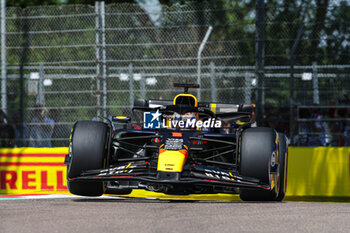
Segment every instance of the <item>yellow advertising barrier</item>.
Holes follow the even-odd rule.
[[[341,148],[325,147],[308,148],[306,147],[289,147],[288,171],[287,192],[287,200],[296,197],[338,197],[350,198],[350,178],[349,167],[350,147]],[[17,148],[13,149],[0,149],[0,194],[47,194],[68,193],[66,183],[66,165],[64,165],[64,160],[65,156],[68,152],[68,148]],[[156,193],[136,190],[129,196],[164,198],[171,198],[172,196]],[[225,200],[237,200],[237,195],[227,195],[221,194],[216,197],[212,195],[207,195],[210,200],[221,198]],[[195,195],[189,195],[187,199],[196,199]]]
[[[66,183],[66,166],[64,163],[65,156],[68,152],[68,148],[22,148],[8,149],[0,149],[0,194],[47,194],[68,193]]]
[[[350,147],[292,147],[289,148],[288,171],[287,196],[296,197],[330,197],[341,198],[343,197],[350,198],[349,165]]]

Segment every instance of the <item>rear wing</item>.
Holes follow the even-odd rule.
[[[250,113],[252,114],[255,110],[255,105],[253,104],[248,105],[240,104],[230,104],[212,103],[206,103],[200,102],[199,105],[199,107],[206,107],[210,109],[212,111],[217,114],[223,113],[242,112],[246,113]]]
[[[227,113],[232,113],[241,112],[253,114],[255,110],[255,105],[253,104],[249,105],[239,104],[224,104],[218,103],[198,102],[198,107],[202,108],[206,108],[216,114]],[[134,107],[156,108],[163,107],[171,105],[173,105],[173,101],[169,100],[152,100],[136,99],[134,103]]]

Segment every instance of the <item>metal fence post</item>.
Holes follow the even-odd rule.
[[[39,84],[38,93],[36,101],[36,103],[41,105],[45,105],[45,97],[44,90],[45,92],[44,81],[45,76],[44,71],[44,67],[43,63],[40,64],[39,75]]]
[[[134,91],[133,74],[133,65],[131,64],[129,64],[129,98],[130,108],[132,108],[134,103]]]
[[[97,116],[101,116],[100,105],[100,61],[100,2],[95,2],[95,7],[96,19],[95,17],[96,23],[95,29],[96,35],[96,99],[97,113],[96,111]]]
[[[244,94],[245,104],[251,104],[251,80],[250,73],[246,72],[245,73],[245,83]]]
[[[216,96],[217,97],[216,80],[215,67],[214,62],[211,62],[210,65],[210,70],[211,86],[211,96],[212,102],[216,102],[217,100]]]
[[[146,81],[143,73],[141,73],[140,86],[141,97],[142,99],[146,99],[146,90],[147,92],[146,87]]]
[[[201,42],[197,55],[197,82],[200,86],[197,90],[197,98],[199,102],[201,99],[201,90],[200,92],[201,86],[201,54],[208,39],[212,31],[212,26],[209,26],[209,27],[202,42]]]
[[[312,67],[313,72],[312,76],[313,84],[313,103],[315,104],[319,104],[319,94],[318,77],[317,66],[317,62],[313,62]]]
[[[101,27],[100,31],[102,40],[102,48],[101,46],[102,52],[102,77],[102,88],[103,90],[102,101],[103,117],[107,117],[107,76],[106,57],[106,49],[105,30],[105,4],[103,0],[101,3],[100,1],[100,9],[101,23]]]
[[[290,144],[293,145],[293,140],[294,134],[293,129],[294,131],[294,117],[295,119],[294,112],[294,106],[296,102],[295,98],[294,77],[294,68],[296,56],[295,58],[295,52],[300,40],[304,30],[304,25],[302,24],[298,30],[297,36],[292,47],[290,57],[291,62],[290,69],[290,110],[289,135],[291,142]]]
[[[1,107],[4,112],[7,113],[7,94],[6,77],[7,73],[6,60],[6,0],[1,0]]]
[[[264,64],[265,52],[264,48],[265,42],[265,5],[264,0],[257,0],[256,3],[256,48],[255,53],[256,59],[255,70],[257,78],[258,87],[257,100],[257,122],[258,126],[263,126],[263,117],[264,111],[263,102],[264,102],[263,98],[264,94],[263,95],[264,87]]]

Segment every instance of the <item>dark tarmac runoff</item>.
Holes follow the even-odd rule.
[[[21,232],[31,233],[44,232],[90,233],[109,232],[128,232],[135,233],[150,232],[154,233],[183,232],[278,232],[350,232],[350,203],[306,202],[258,203],[247,203],[239,201],[178,201],[139,199],[102,198],[60,198],[56,199],[26,199],[0,200],[0,233]]]

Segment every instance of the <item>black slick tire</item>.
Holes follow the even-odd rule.
[[[101,196],[104,191],[104,186],[103,182],[89,182],[69,180],[69,178],[74,178],[79,176],[84,171],[88,170],[103,169],[105,162],[109,132],[109,128],[104,122],[90,121],[77,121],[73,127],[71,143],[71,159],[67,169],[67,181],[68,189],[72,194],[84,196]]]
[[[240,171],[241,175],[258,179],[263,183],[270,184],[270,173],[269,171],[271,162],[272,154],[276,152],[277,148],[276,140],[277,134],[275,130],[271,128],[263,127],[258,127],[256,128],[251,128],[244,130],[241,137],[240,150]],[[277,185],[271,190],[264,190],[242,189],[240,193],[240,198],[244,201],[276,201],[279,190]],[[276,156],[276,160],[278,159]]]

